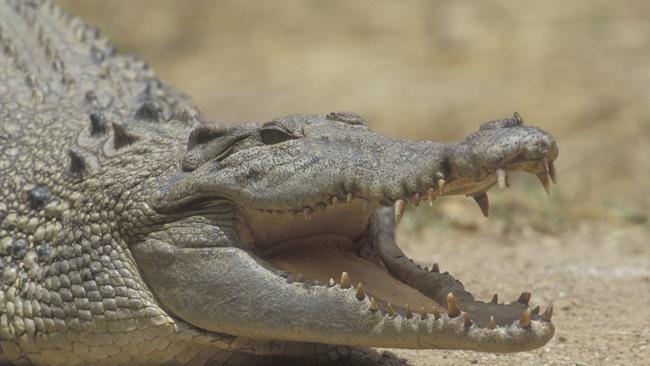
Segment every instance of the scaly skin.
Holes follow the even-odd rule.
[[[48,365],[220,364],[235,365],[287,363],[326,364],[338,360],[354,363],[349,347],[447,348],[512,353],[539,347],[552,338],[551,307],[542,314],[528,306],[529,294],[510,304],[477,302],[450,274],[424,270],[407,259],[394,242],[394,227],[408,205],[446,195],[464,194],[474,197],[485,214],[489,211],[486,192],[493,184],[506,185],[507,171],[521,170],[538,175],[546,189],[559,151],[551,135],[515,117],[488,123],[461,142],[448,144],[393,139],[370,131],[361,117],[351,113],[288,116],[265,123],[225,126],[205,123],[182,95],[162,84],[142,62],[115,53],[96,31],[45,1],[3,1],[0,10],[0,363]],[[413,307],[392,305],[408,298]]]

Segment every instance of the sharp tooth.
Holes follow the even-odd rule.
[[[387,303],[386,308],[387,314],[390,318],[391,317],[395,316],[395,311],[392,306],[391,303]]]
[[[530,327],[531,323],[531,310],[529,309],[527,309],[522,315],[519,321],[519,326],[522,328],[526,328]]]
[[[520,296],[517,301],[517,302],[522,304],[524,305],[528,305],[529,301],[530,301],[531,293],[529,292],[522,292]]]
[[[447,294],[447,304],[448,316],[451,317],[456,317],[460,315],[460,311],[456,302],[454,295],[451,292]]]
[[[348,204],[351,203],[354,197],[354,194],[352,192],[348,192],[346,195],[346,201]]]
[[[488,324],[488,328],[491,329],[495,329],[497,325],[495,320],[493,316],[490,316],[489,322]]]
[[[540,306],[539,305],[537,306],[532,310],[532,314],[537,315],[539,315],[540,310]]]
[[[438,196],[442,196],[444,187],[446,182],[444,179],[440,179],[437,181],[438,191]]]
[[[420,308],[420,312],[421,320],[426,320],[428,316],[427,312],[426,311],[424,306],[421,306]]]
[[[498,295],[496,294],[494,294],[491,300],[491,303],[494,304],[498,304]]]
[[[548,164],[548,171],[551,179],[554,184],[557,184],[557,174],[554,163],[553,161],[549,161]]]
[[[342,272],[340,280],[340,287],[346,289],[351,287],[351,281],[347,272]]]
[[[395,203],[394,207],[395,213],[395,217],[396,223],[399,223],[404,214],[406,207],[406,201],[402,199],[398,199]]]
[[[484,216],[487,217],[489,216],[489,201],[487,193],[484,192],[480,194],[475,196],[472,196],[476,202],[479,206]]]
[[[433,200],[435,200],[435,195],[436,193],[435,188],[431,187],[429,187],[428,189],[427,187],[426,193],[428,201],[430,208],[433,204]]]
[[[507,174],[505,170],[500,168],[496,170],[498,185],[500,189],[505,189],[506,187],[507,178]]]
[[[311,220],[313,213],[313,209],[310,207],[306,207],[302,209],[304,210],[303,211],[304,217],[307,220]]]
[[[546,158],[543,158],[543,166],[546,172],[550,171],[549,170],[549,163],[548,158],[544,157]]]
[[[374,298],[370,298],[370,311],[375,312],[376,312],[380,309],[379,308]]]
[[[339,198],[337,196],[333,196],[332,195],[331,200],[332,205],[337,205],[339,202]]]
[[[549,166],[548,164],[549,170],[549,174],[551,179],[554,184],[557,184],[557,172],[553,161],[549,161]]]
[[[471,318],[467,312],[463,312],[463,318],[464,326],[467,327],[471,326],[472,324]]]
[[[545,310],[541,316],[542,320],[548,321],[552,321],[551,320],[553,313],[553,305],[549,305]]]
[[[440,318],[441,316],[439,311],[436,306],[432,306],[432,313],[434,317],[436,320]]]
[[[333,278],[330,278],[328,283],[330,287],[331,287],[335,286],[335,282]]]
[[[420,192],[416,192],[413,196],[413,204],[418,207],[421,201],[422,197]]]
[[[405,316],[407,319],[411,319],[413,316],[413,315],[408,304],[406,304],[405,307]]]
[[[545,171],[544,171],[536,175],[542,184],[548,196],[549,195],[550,197],[550,189],[549,176],[547,172]]]
[[[432,267],[431,272],[439,273],[440,271],[438,263],[434,263]]]
[[[356,291],[356,295],[355,295],[358,300],[363,300],[365,297],[365,291],[363,286],[362,283],[359,282]]]

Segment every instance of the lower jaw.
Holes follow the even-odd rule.
[[[295,281],[317,281],[323,284],[339,282],[343,272],[349,279],[349,286],[358,287],[360,283],[367,294],[376,300],[380,308],[394,310],[405,315],[412,309],[416,310],[423,309],[430,313],[448,313],[448,294],[452,293],[460,309],[469,313],[473,322],[482,327],[488,326],[492,316],[498,324],[509,324],[521,317],[523,312],[528,308],[527,299],[520,302],[515,301],[508,305],[475,301],[473,296],[463,288],[462,284],[446,272],[428,271],[415,264],[399,249],[394,240],[394,229],[395,225],[393,212],[390,208],[377,210],[370,218],[370,224],[364,237],[357,242],[353,242],[342,235],[330,234],[313,235],[292,243],[285,243],[276,250],[268,252],[267,260],[279,269],[291,273]]]

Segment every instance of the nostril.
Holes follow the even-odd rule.
[[[516,111],[513,116],[514,117],[509,118],[491,121],[482,124],[479,128],[479,130],[486,130],[500,128],[506,128],[522,126],[523,124],[523,120],[519,114]]]

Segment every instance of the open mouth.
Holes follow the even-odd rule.
[[[291,283],[301,283],[305,286],[320,286],[351,291],[359,302],[367,302],[369,311],[387,317],[400,317],[407,319],[458,320],[465,328],[484,329],[490,331],[511,333],[524,332],[535,322],[550,322],[553,310],[551,305],[541,313],[539,305],[533,308],[529,305],[530,293],[524,291],[519,298],[509,303],[501,303],[496,294],[489,302],[475,300],[472,294],[465,290],[462,284],[447,272],[441,273],[436,263],[431,269],[418,266],[401,251],[394,239],[394,229],[409,203],[405,200],[396,200],[392,207],[379,204],[369,204],[365,198],[337,200],[316,212],[310,208],[294,212],[259,211],[250,218],[252,228],[265,227],[265,231],[253,232],[260,257],[273,266]],[[505,185],[506,181],[502,172],[495,172],[495,179],[500,186]],[[409,202],[417,206],[422,199],[422,194],[413,194]],[[436,188],[425,192],[425,199],[436,199]],[[487,214],[487,199],[477,201],[482,211]],[[548,185],[540,178],[546,190]],[[556,175],[551,167],[553,180]]]
[[[150,199],[155,210],[174,220],[133,247],[136,259],[162,305],[172,314],[201,329],[255,339],[271,339],[353,346],[464,349],[498,352],[517,352],[540,347],[553,337],[552,306],[543,310],[529,305],[531,294],[525,291],[514,301],[500,302],[496,296],[488,301],[477,300],[460,282],[434,265],[431,269],[419,267],[401,251],[395,241],[395,226],[410,205],[418,205],[444,195],[471,195],[486,216],[489,211],[488,190],[493,186],[508,187],[507,171],[521,171],[536,175],[548,193],[550,181],[556,181],[554,164],[559,152],[553,137],[533,126],[526,127],[517,115],[512,119],[489,122],[459,143],[446,144],[392,140],[363,130],[365,139],[341,137],[341,144],[332,144],[331,139],[287,140],[287,144],[270,144],[269,162],[259,158],[260,149],[254,139],[245,143],[258,147],[238,150],[230,162],[205,163],[192,170],[170,177]],[[353,160],[358,142],[363,141],[368,148]],[[342,160],[331,157],[341,156],[335,145],[352,151]],[[219,139],[205,145],[206,153],[219,148]]]

